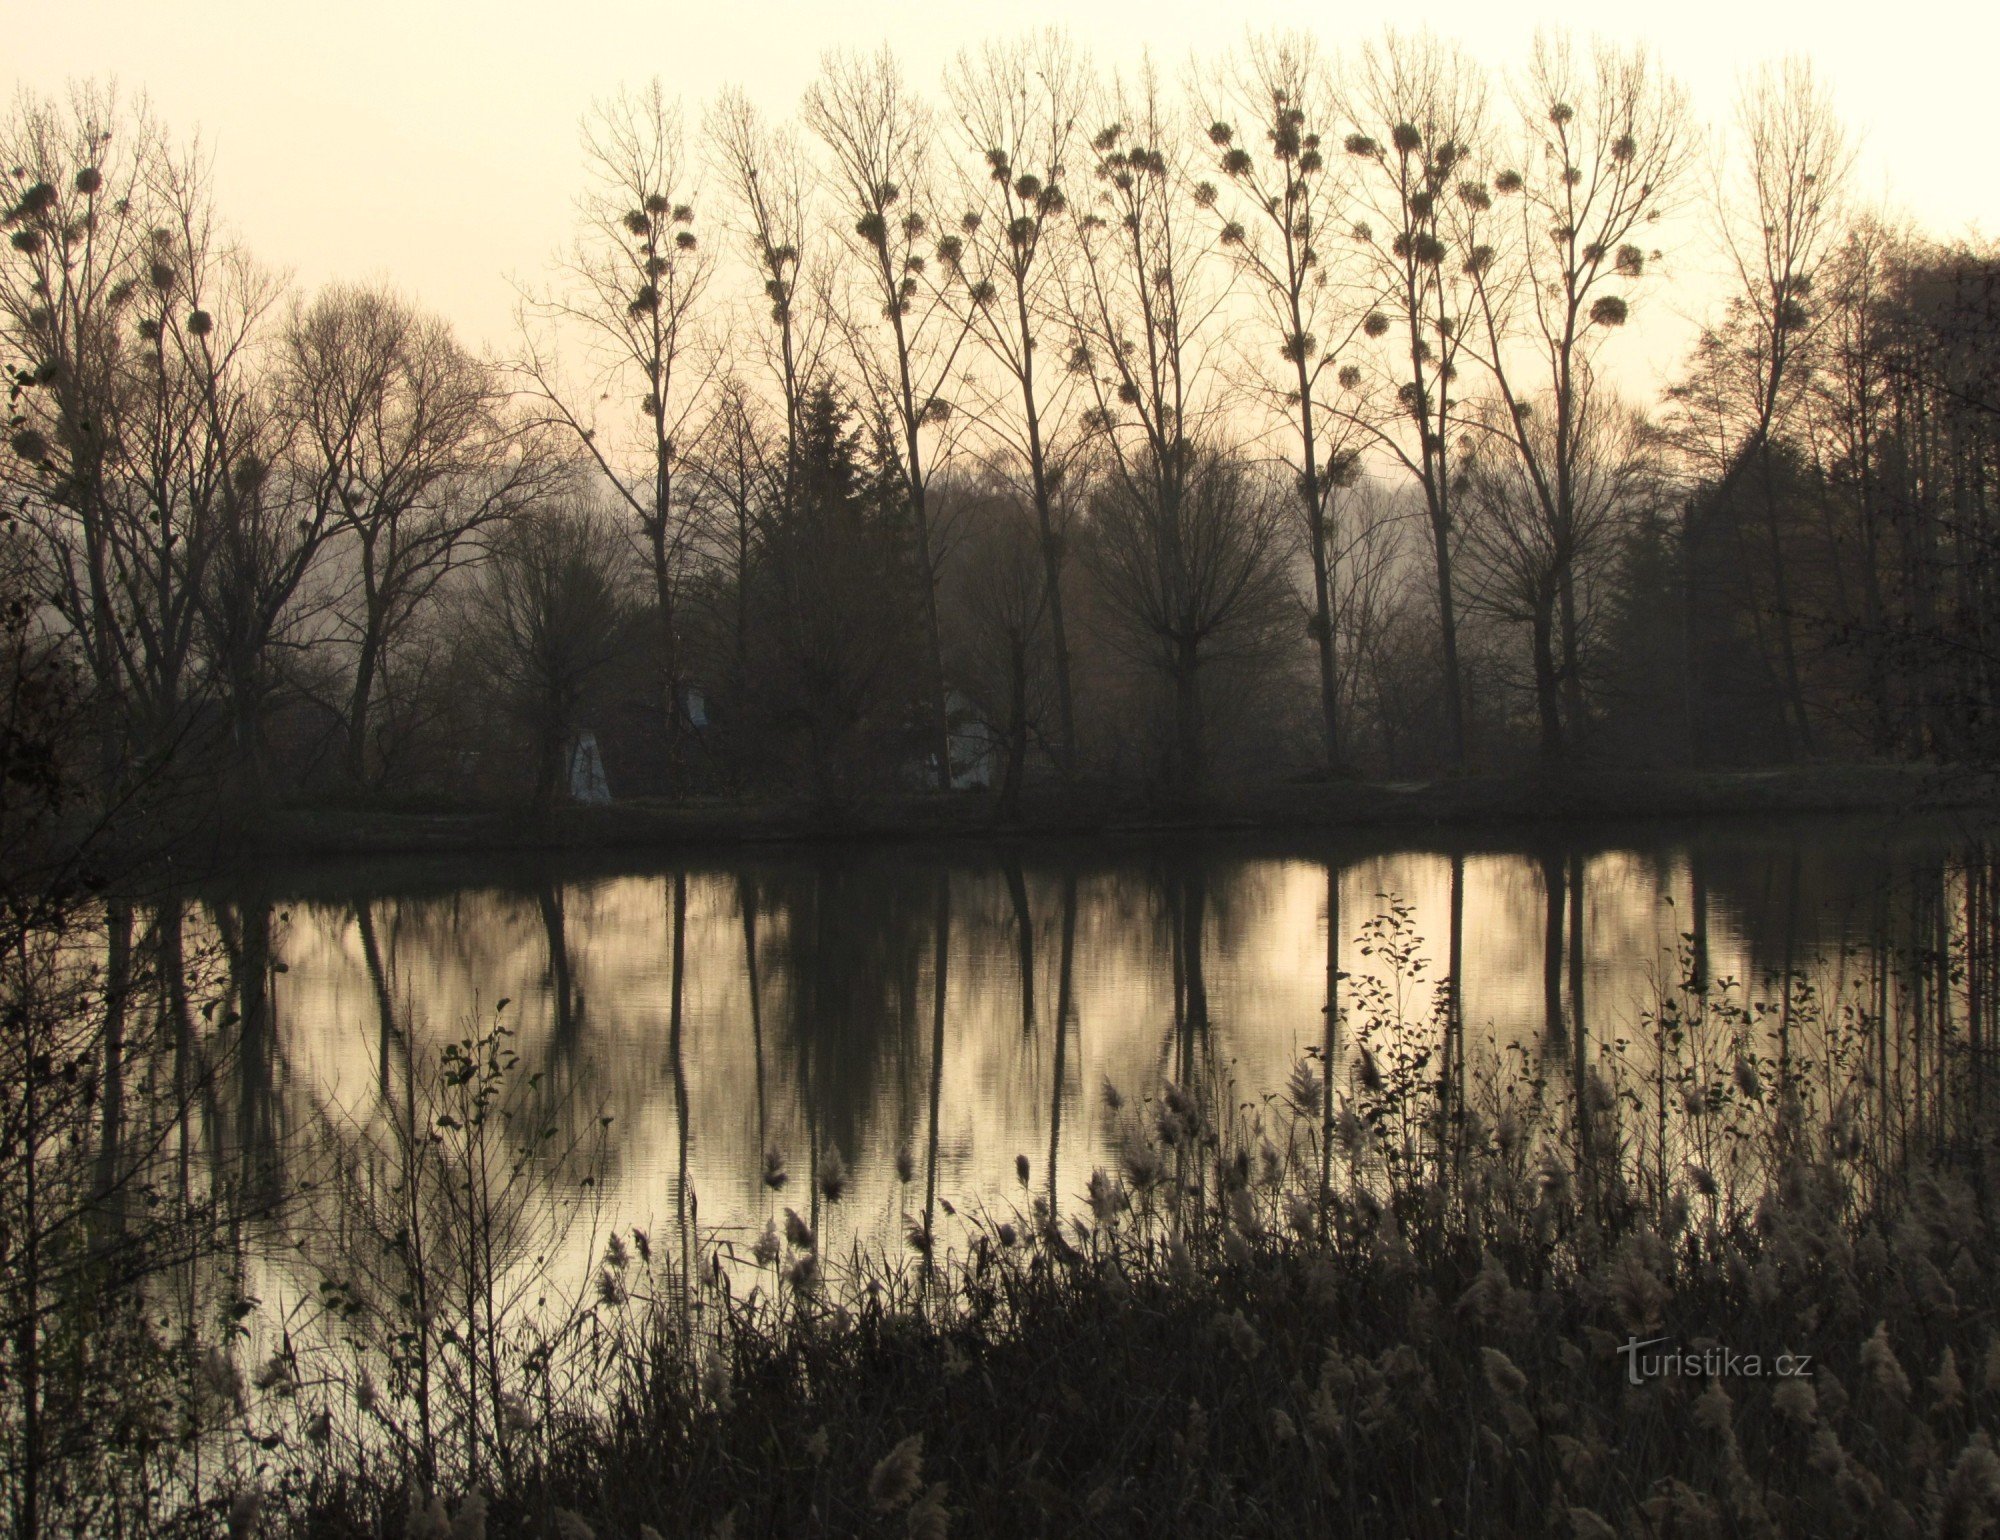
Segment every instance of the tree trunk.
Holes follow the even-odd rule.
[[[1559,698],[1559,672],[1556,664],[1552,632],[1555,626],[1553,595],[1540,594],[1535,597],[1533,620],[1533,653],[1541,755],[1546,763],[1555,764],[1561,757],[1565,745]]]
[[[1007,724],[1007,754],[1000,805],[1002,817],[1011,817],[1017,812],[1027,750],[1026,647],[1025,637],[1017,635],[1010,639],[1010,694]]]
[[[1567,740],[1571,746],[1582,745],[1586,741],[1585,705],[1580,662],[1580,641],[1576,609],[1574,576],[1571,561],[1565,557],[1559,583],[1558,597],[1561,634],[1561,655],[1560,668]]]
[[[1061,545],[1053,526],[1053,513],[1034,385],[1032,345],[1024,348],[1021,380],[1027,432],[1031,479],[1050,620],[1050,632],[1057,688],[1059,769],[1066,778],[1074,778],[1077,766],[1071,667],[1061,581]],[[1024,341],[1032,343],[1025,294],[1016,283],[1017,311]]]
[[[1698,768],[1705,764],[1706,756],[1699,703],[1699,628],[1698,593],[1695,565],[1697,509],[1693,498],[1685,503],[1679,553],[1681,701],[1685,744],[1690,764]]]
[[[952,770],[950,754],[950,725],[935,575],[932,567],[928,517],[922,492],[913,494],[912,505],[924,593],[924,611],[930,680],[931,731],[938,789],[947,792],[952,789]]]
[[[1329,773],[1341,768],[1340,718],[1335,634],[1331,600],[1332,573],[1326,550],[1325,516],[1315,500],[1309,512],[1309,533],[1314,587],[1314,612],[1311,623],[1317,654],[1326,764]]]
[[[365,523],[361,528],[360,564],[363,599],[362,636],[348,707],[346,756],[349,775],[357,785],[366,785],[368,772],[367,757],[369,715],[386,629],[387,607],[378,577],[375,529]]]
[[[1338,770],[1341,764],[1338,683],[1331,590],[1332,579],[1325,505],[1322,499],[1310,375],[1302,349],[1295,359],[1302,445],[1303,474],[1298,486],[1303,500],[1313,578],[1313,615],[1311,625],[1317,650],[1326,764],[1329,774]],[[1302,336],[1305,329],[1295,287],[1292,294],[1291,324],[1294,334]]]
[[[99,1246],[114,1245],[124,1229],[124,1203],[118,1191],[123,1138],[125,1030],[130,992],[134,918],[130,903],[121,899],[107,903],[106,922],[107,940],[103,998],[101,1140],[95,1180]]]
[[[1794,618],[1784,545],[1779,525],[1774,469],[1768,437],[1760,446],[1760,477],[1765,527],[1770,549],[1773,589],[1773,604],[1776,616],[1780,657],[1786,696],[1799,750],[1809,758],[1814,752],[1813,734],[1802,689],[1796,654]]]
[[[1466,762],[1466,751],[1462,685],[1460,674],[1448,512],[1441,506],[1433,509],[1431,519],[1443,665],[1448,749],[1452,769],[1464,769]]]
[[[650,524],[649,537],[659,628],[662,723],[665,736],[665,758],[670,778],[670,790],[678,791],[682,717],[673,588],[667,537],[667,515],[663,492],[661,505]]]
[[[1204,943],[1206,900],[1205,873],[1198,857],[1188,861],[1183,879],[1181,912],[1183,969],[1185,982],[1185,1022],[1190,1035],[1187,1079],[1191,1082],[1194,1063],[1192,1051],[1195,1037],[1205,1037],[1210,1023],[1204,961]]]
[[[1048,1211],[1052,1217],[1060,1211],[1059,1165],[1066,1046],[1073,1007],[1073,973],[1077,910],[1077,877],[1073,869],[1065,871],[1063,882],[1061,936],[1058,971],[1055,1041],[1052,1068],[1050,1102],[1050,1135],[1047,1180]]]
[[[1565,873],[1561,855],[1555,851],[1546,851],[1541,859],[1545,898],[1543,966],[1544,1026],[1550,1042],[1560,1042],[1565,1032],[1562,1002],[1562,966],[1564,951]]]
[[[1192,798],[1200,794],[1204,784],[1203,739],[1199,682],[1199,656],[1193,643],[1175,643],[1173,666],[1176,789],[1185,797]]]

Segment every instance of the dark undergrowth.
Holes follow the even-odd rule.
[[[1992,1247],[1979,1202],[1962,1182],[1923,1175],[1898,1192],[1894,1213],[1857,1211],[1839,1170],[1801,1161],[1746,1228],[1659,1233],[1636,1214],[1551,1248],[1537,1232],[1472,1234],[1453,1218],[1405,1233],[1389,1211],[1341,1205],[1331,1238],[1224,1231],[1232,1256],[1197,1261],[1178,1246],[1125,1239],[977,1247],[962,1272],[932,1288],[956,1309],[898,1308],[890,1286],[848,1308],[750,1300],[719,1306],[715,1330],[691,1353],[668,1330],[642,1329],[637,1354],[616,1364],[603,1409],[521,1430],[537,1457],[517,1488],[484,1508],[488,1535],[885,1535],[1611,1534],[1970,1535],[1987,1532],[2000,1497],[2000,1467],[1988,1440],[2000,1403]],[[297,1533],[473,1535],[472,1513],[359,1469],[312,1478],[297,1494]],[[1665,1337],[1690,1356],[1715,1347],[1761,1356],[1762,1373],[1664,1374],[1631,1385],[1628,1339]],[[1785,1353],[1810,1356],[1802,1374],[1774,1373]]]

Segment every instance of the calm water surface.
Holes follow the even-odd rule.
[[[1349,1007],[1387,965],[1361,932],[1397,900],[1422,944],[1402,983],[1412,1019],[1425,1015],[1438,982],[1455,975],[1474,1060],[1515,1045],[1532,1055],[1582,1029],[1593,1046],[1628,1038],[1698,947],[1712,976],[1773,996],[1788,971],[1836,997],[1949,904],[1964,827],[1871,821],[1779,825],[1745,820],[1690,828],[1393,845],[1205,841],[769,851],[603,863],[383,862],[280,870],[205,899],[201,914],[225,936],[239,998],[262,950],[241,940],[270,927],[267,1042],[245,1046],[224,1137],[283,1176],[331,1137],[378,1127],[406,1103],[410,1073],[504,1001],[524,1070],[540,1073],[551,1110],[574,1132],[604,1131],[603,1217],[720,1238],[750,1236],[787,1205],[815,1205],[833,1242],[893,1243],[911,1214],[936,1201],[973,1210],[1024,1206],[1032,1194],[1070,1205],[1118,1139],[1106,1085],[1135,1100],[1170,1079],[1224,1081],[1240,1103],[1280,1091],[1300,1059],[1325,1048],[1332,962],[1337,1088]],[[817,1203],[809,1176],[834,1154],[851,1175],[837,1210]],[[763,1183],[768,1151],[792,1173],[781,1193]]]

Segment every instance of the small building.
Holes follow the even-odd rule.
[[[948,743],[952,764],[951,786],[956,790],[991,790],[999,778],[1004,760],[1004,746],[999,735],[979,714],[973,702],[959,692],[951,691],[947,693]]]
[[[583,805],[604,805],[612,801],[595,732],[585,730],[578,733],[572,743],[569,758],[569,793],[572,800]]]

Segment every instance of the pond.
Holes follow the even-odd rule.
[[[211,1110],[212,1145],[274,1191],[314,1177],[329,1150],[352,1166],[424,1098],[441,1047],[499,1021],[551,1128],[586,1158],[538,1165],[533,1178],[581,1196],[600,1220],[714,1242],[746,1241],[795,1206],[832,1246],[893,1247],[918,1219],[951,1244],[950,1217],[1074,1207],[1097,1165],[1115,1168],[1137,1107],[1167,1083],[1200,1084],[1247,1119],[1270,1115],[1300,1070],[1330,1061],[1339,1105],[1373,1023],[1376,1052],[1465,1078],[1643,1059],[1661,1008],[1691,978],[1743,1005],[1716,1053],[1776,1050],[1815,1063],[1804,1020],[1878,1022],[1883,1113],[1922,1119],[1926,1032],[1940,1042],[1959,992],[1948,946],[1967,900],[1962,859],[1975,834],[1960,822],[1864,819],[1547,830],[1444,838],[1230,839],[759,849],[617,860],[390,860],[273,870],[201,896],[190,927],[218,939],[219,985],[243,1020],[231,1089]],[[593,1229],[563,1241],[585,1276]]]

